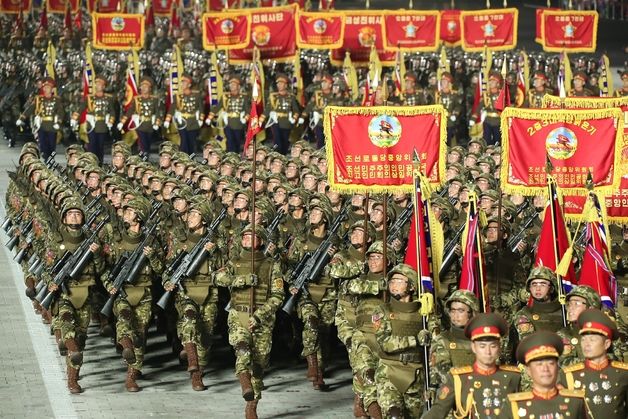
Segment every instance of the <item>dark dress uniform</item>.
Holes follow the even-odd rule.
[[[41,153],[44,160],[48,158],[55,150],[57,141],[57,135],[60,131],[60,125],[63,120],[63,106],[60,98],[55,95],[48,97],[41,95],[37,95],[31,103],[26,108],[20,118],[21,120],[33,117],[34,119],[32,126],[36,133]],[[51,79],[46,79],[43,84],[49,84],[54,88],[54,81]]]
[[[226,138],[226,151],[240,153],[244,144],[245,138],[245,134],[247,127],[245,119],[251,107],[251,100],[249,96],[242,93],[235,95],[226,92],[222,97],[215,112],[219,116],[224,118],[224,130]],[[224,111],[224,116],[220,114]]]
[[[79,114],[86,110],[87,112],[87,135],[89,140],[87,146],[87,150],[95,154],[98,158],[101,165],[104,157],[104,143],[110,140],[110,129],[113,125],[115,112],[114,105],[114,100],[111,95],[103,93],[102,95],[93,95],[82,101],[79,110]],[[76,114],[74,119],[79,118]]]
[[[133,99],[133,103],[128,108],[126,114],[122,117],[120,122],[124,124],[127,119],[135,119],[134,123],[136,127],[135,130],[138,137],[138,144],[140,152],[145,153],[150,153],[151,146],[154,133],[154,127],[158,127],[161,123],[161,118],[158,116],[161,110],[160,105],[160,100],[151,94],[146,97],[142,96],[137,96]]]
[[[176,122],[178,131],[181,138],[180,151],[190,154],[195,153],[197,148],[197,141],[200,129],[201,121],[204,121],[203,107],[204,108],[203,100],[199,93],[195,91],[191,91],[190,93],[177,95],[173,105],[170,111],[166,116],[165,120],[169,122],[172,118]]]
[[[273,138],[278,151],[282,154],[286,155],[290,146],[290,135],[294,125],[300,116],[300,107],[294,94],[286,91],[283,95],[275,91],[269,95],[267,106],[265,108],[265,119],[272,119],[277,121],[271,127]],[[276,81],[285,80],[287,84],[287,78],[280,76]]]

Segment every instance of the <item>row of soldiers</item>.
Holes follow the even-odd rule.
[[[286,331],[292,321],[303,323],[301,355],[307,360],[307,375],[314,389],[323,389],[334,327],[348,352],[355,394],[354,415],[361,417],[417,417],[423,408],[426,378],[432,390],[440,387],[436,399],[448,400],[448,371],[474,364],[474,341],[465,331],[480,310],[475,294],[457,288],[460,265],[458,258],[444,271],[435,315],[430,316],[426,331],[418,314],[416,271],[402,264],[409,227],[410,196],[398,193],[390,197],[355,194],[345,199],[327,186],[327,156],[304,141],[293,143],[288,157],[261,145],[253,157],[252,146],[245,151],[246,158],[223,150],[214,140],[204,146],[202,164],[167,141],[161,144],[158,165],[132,155],[126,143],[114,143],[110,168],[102,169],[96,156],[75,145],[66,149],[67,167],[61,168],[50,158],[47,165],[40,160],[40,150],[31,142],[22,149],[18,168],[7,193],[7,212],[14,225],[27,293],[50,326],[68,363],[68,385],[71,392],[82,391],[77,381],[92,313],[105,312],[99,319],[104,335],[111,326],[128,367],[125,386],[130,392],[139,390],[136,379],[142,368],[147,329],[154,317],[173,338],[196,391],[205,389],[202,379],[221,306],[220,287],[229,289],[228,339],[236,354],[236,373],[246,402],[247,417],[254,417],[263,386],[263,373],[269,362],[273,327]],[[460,229],[470,194],[476,194],[488,221],[482,233],[491,306],[508,321],[496,360],[505,365],[520,359],[515,350],[539,331],[559,332],[561,346],[559,363],[566,367],[585,361],[586,352],[578,337],[582,330],[577,322],[583,309],[602,309],[599,294],[586,287],[576,287],[567,297],[567,327],[563,327],[556,275],[546,268],[531,268],[544,198],[504,197],[500,220],[496,177],[499,173],[500,150],[474,138],[466,149],[453,146],[448,153],[447,186],[431,197],[431,207],[455,253],[459,254]],[[610,335],[609,356],[617,362],[625,360],[626,328],[618,315],[619,328]],[[614,248],[619,284],[625,286],[628,233],[624,228]],[[327,261],[305,286],[299,282],[302,265],[311,255],[323,252]],[[90,253],[90,261],[79,273],[59,270],[68,264],[66,250],[78,258],[77,248]],[[292,301],[296,313],[286,325],[276,314],[285,301]],[[501,398],[481,397],[498,400],[485,408],[503,406],[505,394]],[[113,316],[102,308],[113,301]],[[390,234],[384,239],[384,224]]]

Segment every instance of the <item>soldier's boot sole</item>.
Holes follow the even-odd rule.
[[[309,355],[306,358],[308,366],[307,372],[307,376],[308,380],[313,382],[315,381],[317,377],[318,365],[318,361],[316,353]]]
[[[125,384],[125,387],[128,392],[138,392],[140,391],[140,387],[138,386],[136,382],[137,374],[139,371],[129,366],[127,370],[127,376]]]
[[[79,370],[68,366],[67,371],[68,388],[71,394],[79,394],[82,392],[82,388],[78,383]]]
[[[42,310],[42,322],[45,324],[51,324],[52,318],[52,317],[51,313],[47,310]]]
[[[381,408],[377,402],[372,402],[368,407],[368,415],[369,415],[371,419],[381,419],[383,418]]]
[[[33,299],[32,302],[35,313],[36,314],[41,315],[43,309],[42,308],[40,304],[37,300]]]
[[[125,337],[120,340],[120,344],[122,347],[122,355],[123,359],[128,363],[126,364],[132,364],[136,362],[136,357],[134,351],[134,347],[133,343],[129,337]]]
[[[254,392],[251,381],[251,375],[247,372],[243,372],[238,376],[242,391],[242,397],[248,402],[254,400]]]
[[[191,373],[191,377],[192,387],[194,391],[204,391],[206,388],[202,380],[202,375],[201,371],[196,371]]]
[[[257,410],[256,411],[257,408],[258,400],[250,400],[252,401],[247,401],[247,403],[245,409],[245,419],[258,419]]]

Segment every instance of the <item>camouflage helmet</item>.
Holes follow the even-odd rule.
[[[369,239],[372,240],[376,237],[376,232],[375,228],[371,222],[367,222],[367,234]],[[360,220],[355,222],[348,228],[349,233],[351,233],[354,229],[359,228],[363,229],[364,231],[364,220]]]
[[[333,212],[331,207],[328,203],[323,200],[321,200],[311,204],[307,207],[310,212],[315,208],[317,208],[321,210],[323,214],[324,219],[326,220],[328,225],[333,221]]]
[[[448,220],[452,220],[454,216],[454,208],[448,199],[440,196],[435,193],[430,199],[430,203],[432,206],[436,206],[440,208],[444,217]]]
[[[556,275],[550,268],[543,266],[537,266],[532,269],[527,279],[526,284],[526,289],[529,290],[530,288],[530,283],[535,279],[543,279],[548,281],[555,287],[557,283]]]
[[[201,216],[202,220],[207,224],[211,223],[213,216],[213,212],[211,207],[207,200],[203,199],[204,200],[193,200],[190,207],[189,212],[194,211],[198,212]]]
[[[27,155],[31,155],[36,157],[37,158],[41,157],[40,156],[40,152],[38,147],[36,143],[32,142],[27,142],[22,148],[20,154],[19,161],[21,162],[23,158]]]
[[[255,230],[254,234],[260,239],[265,242],[268,241],[268,237],[264,228],[259,225],[255,225]],[[253,227],[250,223],[242,230],[241,235],[241,237],[245,237],[243,236],[248,233],[253,233]]]
[[[408,282],[408,287],[415,291],[418,289],[418,285],[417,278],[418,274],[409,264],[402,263],[395,266],[388,272],[387,277],[387,281],[391,280],[394,274],[400,274],[406,277]]]
[[[61,219],[63,219],[68,211],[72,209],[77,209],[81,211],[85,216],[85,210],[83,204],[79,196],[74,195],[70,195],[62,201]]]
[[[588,308],[592,308],[601,309],[602,304],[600,295],[592,288],[588,286],[584,285],[575,286],[567,295],[566,298],[567,302],[571,297],[575,296],[583,298],[587,303]]]
[[[481,200],[482,197],[487,197],[495,202],[498,202],[499,200],[499,192],[493,189],[488,189],[488,190],[481,192],[479,196]]]
[[[370,245],[365,255],[367,256],[373,253],[384,254],[384,242],[381,240],[377,240]],[[386,250],[388,258],[391,259],[394,254],[394,250],[388,243],[386,246]]]
[[[172,191],[171,198],[171,202],[174,202],[175,199],[182,199],[188,201],[186,202],[190,202],[194,194],[193,195],[193,191],[190,186],[184,185],[183,186],[176,188]]]
[[[447,300],[445,304],[448,310],[453,302],[459,302],[464,304],[468,306],[474,314],[479,312],[479,303],[477,298],[474,293],[468,290],[462,289],[458,289],[453,292]]]
[[[124,205],[124,209],[131,208],[136,214],[138,218],[142,223],[146,222],[151,212],[151,205],[149,201],[145,198],[139,195],[134,198],[130,200]]]

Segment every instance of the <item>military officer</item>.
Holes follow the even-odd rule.
[[[616,90],[614,94],[617,98],[618,97],[628,96],[628,70],[624,70],[621,74],[622,86],[621,88]]]
[[[584,398],[584,391],[564,389],[557,386],[559,371],[558,359],[563,350],[562,339],[553,332],[545,331],[540,331],[532,334],[523,339],[517,348],[516,355],[517,361],[525,365],[525,370],[532,380],[531,391],[509,394],[510,413],[513,419],[524,418],[550,418],[567,417],[583,419],[591,416],[587,411]]]
[[[533,87],[528,93],[528,106],[531,108],[543,108],[542,101],[543,97],[547,94],[552,94],[551,90],[547,86],[547,76],[542,71],[538,71],[534,73],[533,82]]]
[[[385,417],[396,419],[407,417],[419,417],[422,413],[424,401],[424,376],[423,353],[424,347],[429,344],[430,332],[423,328],[420,314],[421,302],[416,299],[418,288],[416,271],[406,264],[398,264],[387,275],[389,293],[391,297],[390,302],[381,305],[373,311],[371,320],[380,349],[380,359],[375,376],[378,403]]]
[[[409,106],[419,106],[427,104],[427,99],[426,94],[421,88],[417,86],[417,75],[413,72],[409,71],[404,75],[405,89],[403,93],[404,100],[402,105]]]
[[[598,293],[590,287],[582,285],[583,286],[576,286],[566,295],[566,310],[568,326],[560,329],[557,334],[563,339],[564,349],[560,359],[561,366],[568,366],[577,363],[582,362],[584,358],[579,340],[579,334],[578,319],[581,313],[590,308],[601,309],[601,299]]]
[[[215,285],[229,287],[231,297],[228,319],[229,341],[236,353],[235,371],[240,383],[243,397],[247,402],[245,413],[247,419],[257,419],[257,405],[262,396],[264,370],[268,367],[272,342],[272,333],[275,321],[275,313],[284,300],[283,274],[279,263],[272,258],[264,256],[261,250],[267,238],[262,228],[249,226],[244,228],[241,237],[242,250],[236,259],[231,260],[215,274]]]
[[[450,72],[443,72],[440,82],[440,91],[436,92],[437,98],[437,103],[441,104],[447,111],[449,115],[447,122],[447,143],[451,145],[454,138],[462,111],[462,102],[463,100],[460,94],[453,90],[453,83],[454,79]]]
[[[488,92],[484,95],[482,103],[482,112],[486,113],[483,125],[483,137],[487,145],[493,145],[501,143],[500,120],[501,110],[498,109],[498,100],[501,88],[504,82],[502,75],[499,73],[494,71],[490,73],[488,81]]]
[[[294,126],[303,124],[304,120],[301,116],[300,111],[300,107],[294,94],[288,91],[289,78],[284,74],[280,74],[275,77],[277,91],[270,94],[268,98],[268,102],[265,108],[265,117],[260,119],[260,123],[264,120],[268,120],[266,126],[271,128],[273,138],[277,151],[285,155],[288,153],[290,145],[290,134]]]
[[[314,131],[317,147],[321,149],[324,145],[323,122],[323,116],[324,108],[328,105],[339,104],[332,91],[333,78],[330,74],[326,73],[321,77],[320,88],[321,89],[315,90],[311,98],[304,111],[304,114],[310,119],[310,128]]]
[[[628,364],[610,360],[607,354],[614,339],[618,337],[618,331],[614,322],[604,313],[597,309],[587,309],[579,315],[578,320],[581,348],[585,361],[563,368],[564,376],[561,380],[571,390],[584,390],[586,403],[594,418],[623,419],[628,415]]]
[[[471,348],[475,356],[475,361],[472,365],[450,369],[444,383],[438,390],[436,400],[429,412],[422,419],[438,419],[447,417],[448,413],[455,410],[455,417],[491,418],[498,417],[503,413],[507,414],[507,408],[508,404],[507,395],[519,391],[520,377],[519,368],[512,366],[496,365],[500,357],[501,339],[508,335],[508,324],[501,315],[494,313],[479,313],[465,326],[465,335],[472,341]]]
[[[213,109],[210,113],[206,122],[210,122],[215,118],[222,118],[224,123],[224,130],[226,138],[226,151],[229,152],[241,153],[245,138],[245,134],[251,105],[249,96],[241,92],[241,78],[235,74],[229,80],[229,92],[223,94],[216,109]]]
[[[192,86],[194,82],[192,76],[188,74],[183,74],[181,78],[181,85],[182,93],[176,95],[174,103],[166,115],[163,126],[168,129],[173,119],[175,123],[181,138],[180,151],[190,154],[196,153],[197,147],[197,141],[200,129],[205,118],[203,109],[204,107],[203,100],[197,91],[192,90]]]
[[[570,97],[583,97],[594,96],[590,89],[587,88],[586,85],[588,78],[587,74],[583,71],[578,71],[574,76],[572,81],[573,85],[573,88],[569,90],[568,95]]]
[[[132,104],[128,108],[126,113],[122,116],[118,124],[117,129],[121,131],[129,119],[131,120],[138,137],[138,145],[140,153],[146,155],[150,155],[150,150],[154,135],[161,125],[160,108],[159,99],[151,93],[155,82],[150,77],[144,76],[140,82],[140,94],[134,98]]]
[[[55,82],[53,78],[47,77],[42,80],[41,94],[37,95],[34,99],[17,120],[16,125],[19,127],[23,126],[26,119],[33,117],[32,129],[36,132],[42,157],[45,161],[55,149],[57,141],[57,136],[61,129],[60,125],[64,117],[63,106],[59,97],[54,94]]]

